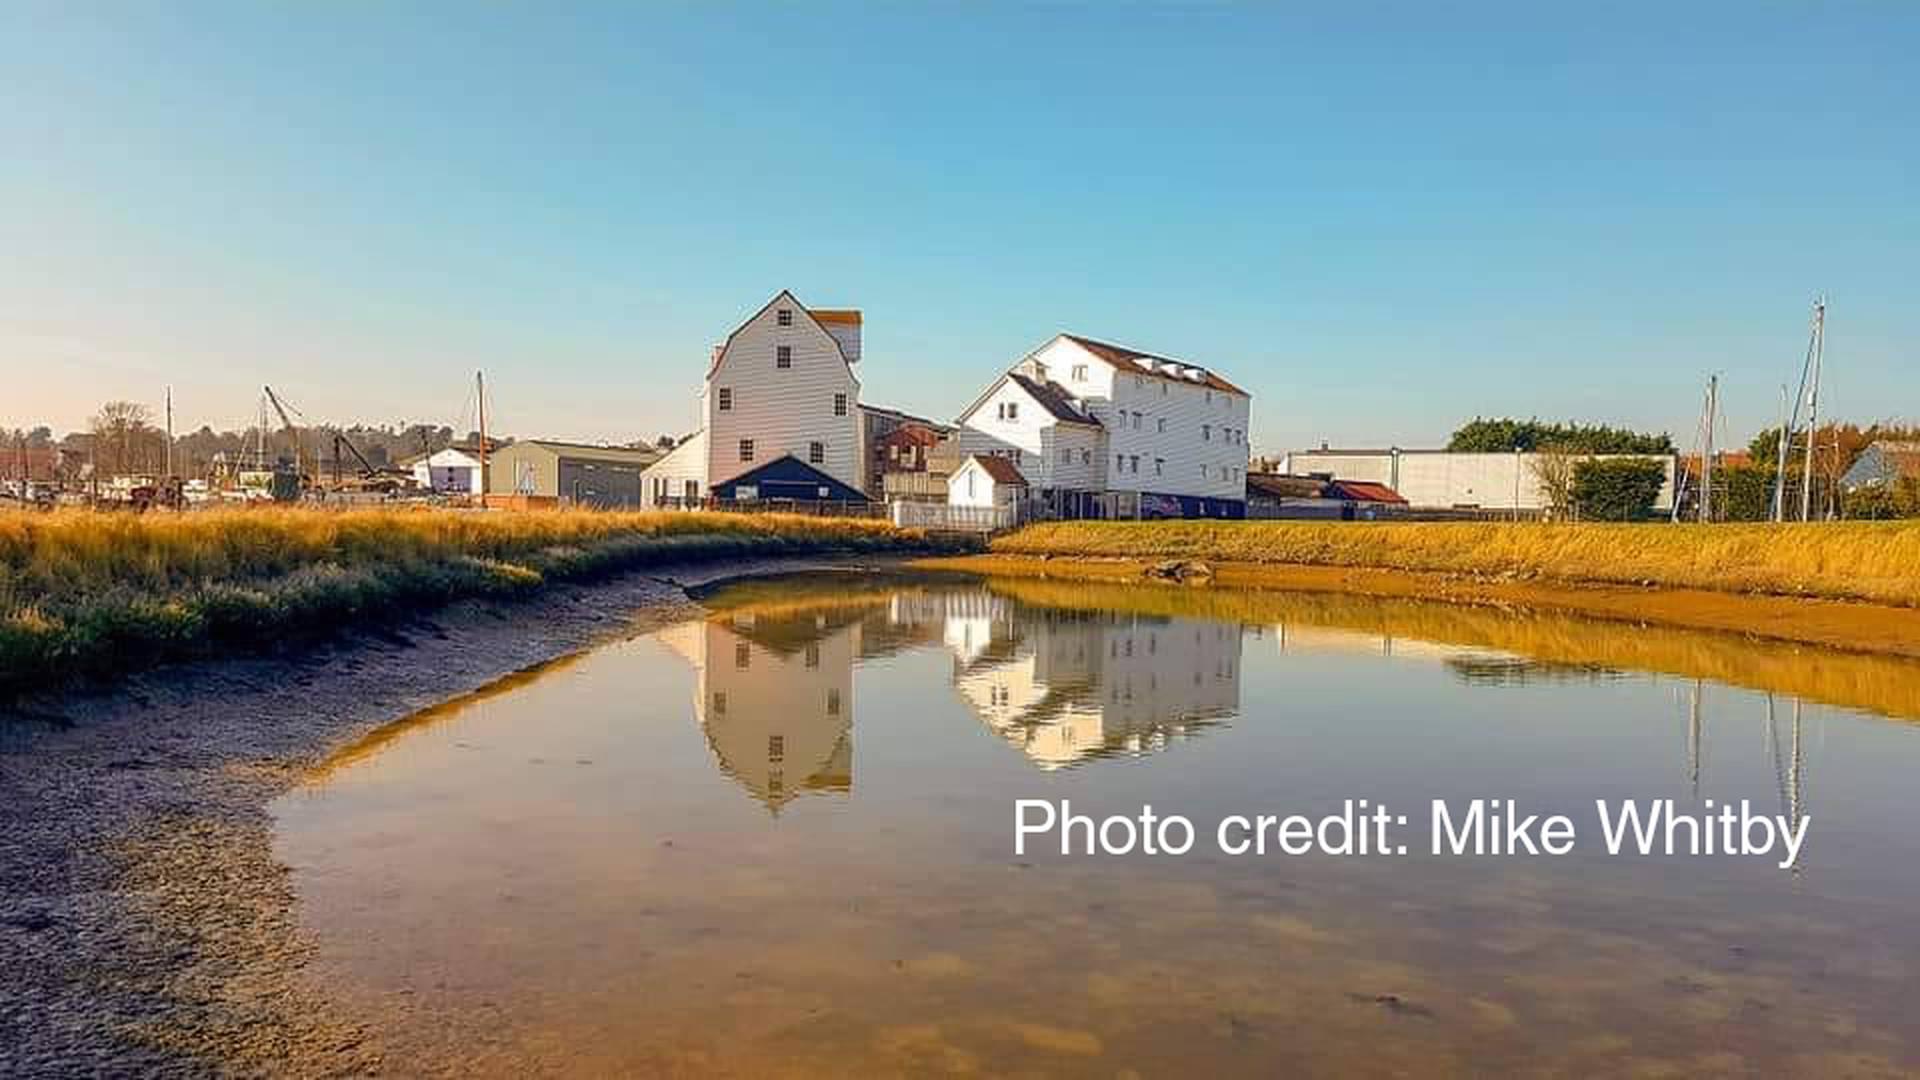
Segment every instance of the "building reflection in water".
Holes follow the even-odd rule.
[[[695,667],[695,713],[720,768],[776,814],[795,798],[812,793],[847,793],[852,786],[853,662],[861,647],[863,608],[840,605],[810,609],[724,613],[705,622],[684,624],[660,633],[660,639]]]
[[[986,592],[942,595],[944,640],[953,657],[953,685],[960,696],[989,729],[1015,745],[1042,769],[1058,769],[1103,756],[1146,754],[1235,715],[1238,710],[1241,634],[1237,625],[1200,620],[1018,606]]]
[[[896,592],[737,607],[663,632],[658,637],[695,669],[695,714],[720,769],[775,813],[804,794],[850,792],[853,778],[854,666],[860,661],[943,645],[952,656],[952,684],[962,702],[992,731],[1023,751],[1034,764],[1051,771],[1097,757],[1151,753],[1236,714],[1239,705],[1240,627],[1203,620],[1085,612],[1023,606],[984,590],[903,589]]]

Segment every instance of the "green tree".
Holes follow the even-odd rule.
[[[1650,434],[1604,425],[1591,425],[1574,422],[1542,422],[1536,418],[1522,421],[1505,418],[1476,418],[1455,430],[1446,449],[1457,452],[1495,452],[1536,451],[1551,447],[1566,453],[1603,454],[1668,454],[1674,452],[1674,445],[1669,434]]]
[[[1761,521],[1769,519],[1775,471],[1771,466],[1742,465],[1719,468],[1714,473],[1714,502],[1717,519],[1729,521]]]
[[[1651,516],[1654,505],[1665,482],[1665,470],[1661,462],[1646,458],[1606,458],[1579,461],[1573,468],[1573,501],[1579,516],[1588,520],[1625,521],[1644,519]]]

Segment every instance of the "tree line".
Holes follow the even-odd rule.
[[[332,467],[336,434],[349,442],[376,468],[392,468],[415,456],[433,453],[451,446],[478,446],[478,431],[459,436],[450,425],[403,422],[397,424],[301,425],[289,432],[283,427],[250,425],[240,430],[215,430],[210,424],[174,436],[172,447],[173,474],[188,478],[206,476],[216,460],[249,460],[263,449],[268,462],[300,462],[310,469],[321,463]],[[85,429],[57,436],[50,425],[0,431],[0,459],[10,450],[59,451],[58,480],[78,481],[90,467],[94,476],[137,475],[159,476],[168,465],[167,438],[151,407],[139,402],[118,400],[106,402],[89,420]],[[625,445],[672,448],[676,440],[664,435]],[[358,471],[358,460],[343,450],[343,470]],[[508,441],[490,433],[488,442]]]

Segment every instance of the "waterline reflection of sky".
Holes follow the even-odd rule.
[[[484,1072],[685,1071],[750,1075],[965,1071],[1076,1074],[1466,1069],[1765,1071],[1914,1068],[1916,1034],[1902,1002],[1913,987],[1920,846],[1902,818],[1920,727],[1719,682],[1474,643],[1450,645],[1392,632],[1372,610],[1337,623],[1316,608],[1257,622],[1021,600],[1009,590],[911,581],[862,590],[839,581],[721,592],[709,618],[604,648],[396,731],[277,805],[280,855],[293,867],[304,924],[320,945],[316,975],[366,1006],[406,1052]],[[1360,797],[1420,816],[1428,799],[1502,798],[1581,822],[1582,844],[1565,859],[1231,859],[1201,850],[1179,859],[1012,856],[1012,804],[1018,798],[1068,799],[1082,813],[1180,812],[1203,828],[1230,813],[1329,813]],[[1729,800],[1816,818],[1795,871],[1758,859],[1606,858],[1592,801],[1672,797],[1685,807]]]

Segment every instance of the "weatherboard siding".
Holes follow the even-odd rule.
[[[1059,383],[1084,402],[1106,428],[1105,488],[1110,489],[1242,501],[1249,446],[1243,434],[1249,428],[1250,400],[1247,396],[1111,365],[1069,339],[1057,338],[1033,354],[1022,366]]]
[[[859,385],[835,338],[818,324],[792,296],[784,294],[737,331],[724,349],[700,396],[708,451],[703,488],[715,486],[787,453],[808,463],[810,442],[823,442],[825,457],[816,467],[854,488],[863,488],[863,456]],[[777,367],[777,348],[783,344],[792,348],[791,368]],[[754,460],[741,462],[738,447],[742,439],[754,440]],[[784,307],[793,311],[792,326],[779,327],[776,313]],[[845,394],[845,416],[834,415],[834,395]],[[719,409],[720,389],[731,390],[731,409]]]

